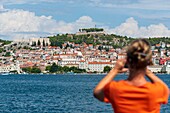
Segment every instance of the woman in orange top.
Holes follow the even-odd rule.
[[[131,43],[127,50],[127,58],[125,59],[121,59],[116,62],[115,66],[99,83],[94,90],[94,95],[98,100],[111,103],[115,113],[160,113],[160,106],[161,104],[165,104],[168,102],[169,90],[167,85],[160,79],[156,76],[149,70],[148,71],[147,66],[152,64],[152,53],[150,49],[150,44],[144,39],[137,39]],[[127,79],[125,80],[115,81],[113,80],[116,75],[120,72],[124,72],[126,71],[129,70],[129,75]],[[145,78],[145,76],[149,78],[151,82],[148,82]],[[125,62],[128,66],[128,69],[124,68]]]

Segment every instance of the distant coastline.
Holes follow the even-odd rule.
[[[0,73],[14,73],[20,74],[35,73],[39,74],[44,73],[53,73],[57,74],[68,73],[90,73],[94,74],[99,73],[106,73],[110,71],[114,66],[117,60],[126,57],[126,51],[125,47],[132,41],[135,39],[130,37],[125,36],[121,36],[114,34],[106,34],[103,28],[83,28],[78,32],[74,34],[59,34],[52,36],[40,38],[32,38],[24,39],[13,41],[8,41],[0,40]],[[152,72],[157,73],[170,73],[170,41],[169,37],[156,37],[152,38],[146,38],[151,44],[152,56],[153,63],[156,65],[148,67]]]
[[[57,75],[56,76],[60,75],[63,76],[61,75],[72,76],[80,76],[83,75],[81,76],[86,75],[91,76],[92,75],[99,76],[97,75],[101,76],[100,75],[104,76],[108,74],[106,73],[70,73],[72,74],[68,73],[56,73],[58,74],[52,73],[31,73],[27,74],[29,73],[25,74],[21,74],[7,73],[2,74],[1,72],[0,76],[4,76],[13,75],[11,76],[15,75],[13,76],[17,75],[30,76],[28,75],[40,76],[38,75],[45,76],[43,75],[51,76],[55,75],[53,76]],[[162,76],[163,75],[170,75],[170,74],[166,73],[154,73],[154,74]],[[128,75],[128,73],[120,73],[117,75]]]

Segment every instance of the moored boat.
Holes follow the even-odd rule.
[[[0,75],[9,75],[11,73],[5,72],[4,73],[0,73]]]

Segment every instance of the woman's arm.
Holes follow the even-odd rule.
[[[152,72],[148,69],[146,69],[146,75],[151,81],[151,82],[155,83],[153,82],[159,82],[167,86],[165,83]]]
[[[104,101],[104,89],[105,85],[112,81],[117,74],[117,73],[122,72],[126,72],[127,70],[128,69],[124,69],[124,67],[126,60],[125,59],[121,59],[117,61],[114,68],[101,80],[95,88],[93,92],[94,97],[101,101]]]
[[[169,89],[167,85],[165,84],[167,83],[165,83],[152,72],[148,69],[146,69],[146,75],[150,80],[150,81],[154,83],[154,82],[158,82],[164,85],[167,91],[168,90],[169,92]]]

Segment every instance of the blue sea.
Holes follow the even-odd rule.
[[[105,75],[7,75],[5,76],[0,76],[0,113],[112,113],[113,111],[110,104],[108,104],[100,102],[93,97],[93,90],[96,85],[104,76]],[[161,109],[161,113],[170,113],[170,102],[166,105],[162,105]],[[162,79],[170,86],[170,75],[157,75]],[[118,80],[127,78],[126,77],[126,75],[118,75],[116,78]]]

